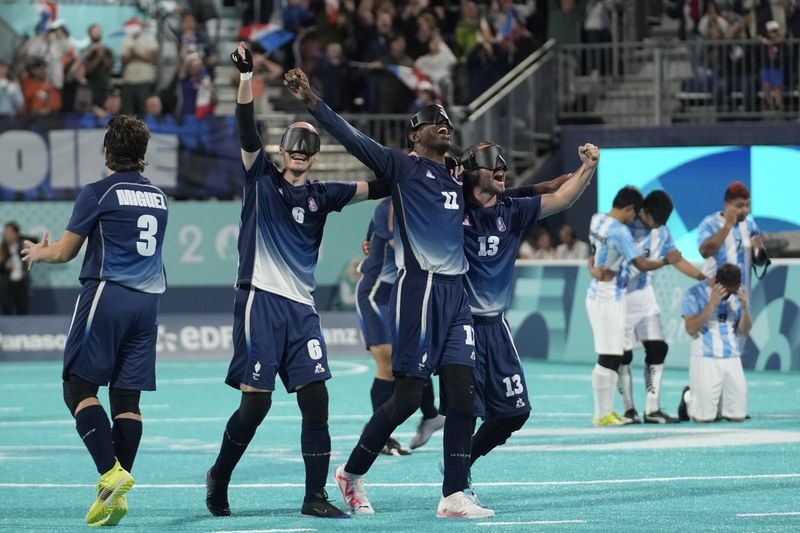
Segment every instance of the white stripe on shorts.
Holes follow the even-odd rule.
[[[251,287],[249,291],[248,297],[245,310],[245,327],[246,347],[249,355],[251,344],[251,312],[252,304],[255,292],[255,289]]]
[[[433,273],[429,271],[427,278],[426,286],[424,295],[422,303],[421,324],[420,333],[420,340],[424,341],[426,335],[427,329],[427,309],[432,283],[432,279]]]
[[[106,284],[106,281],[101,281],[98,286],[97,290],[94,296],[87,321],[86,328],[86,332],[90,329],[100,297]]]

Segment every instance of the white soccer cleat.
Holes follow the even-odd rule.
[[[413,450],[426,444],[434,433],[444,427],[446,417],[440,414],[435,417],[427,419],[423,417],[419,422],[416,433],[410,442],[409,447]]]
[[[495,517],[495,512],[492,510],[477,504],[475,499],[461,491],[452,494],[446,497],[442,497],[438,505],[436,516],[446,518],[464,518],[468,519],[487,518]]]
[[[349,474],[345,472],[343,464],[335,469],[333,475],[337,485],[342,494],[344,503],[354,514],[361,515],[365,515],[374,514],[374,510],[371,505],[366,495],[363,476]]]

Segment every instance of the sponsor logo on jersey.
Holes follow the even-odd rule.
[[[522,408],[526,406],[525,402],[520,398],[518,398],[516,404],[515,408]]]
[[[465,217],[462,225],[467,226],[471,226],[471,223],[468,217],[466,215]]]
[[[499,232],[505,232],[507,228],[507,227],[501,215],[496,220],[496,226]]]
[[[326,372],[325,368],[319,363],[317,363],[315,369],[314,373],[317,374],[321,374]]]
[[[427,170],[426,173],[426,177],[436,180],[436,176],[430,171],[432,170]]]

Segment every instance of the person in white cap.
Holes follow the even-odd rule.
[[[782,65],[785,59],[785,38],[778,22],[774,20],[766,22],[767,37],[761,36],[761,42],[764,48],[759,56],[762,62],[760,72],[761,89],[764,94],[765,107],[770,110],[780,111],[783,106],[783,78]]]

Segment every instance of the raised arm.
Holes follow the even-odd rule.
[[[572,206],[579,196],[583,193],[595,171],[599,162],[600,156],[600,150],[595,146],[588,143],[578,148],[578,152],[582,163],[580,167],[573,173],[574,177],[566,181],[556,192],[543,195],[541,199],[541,210],[540,219],[555,213],[562,211]]]
[[[240,42],[238,49],[231,54],[231,59],[240,73],[240,80],[237,95],[236,117],[241,149],[242,162],[245,170],[249,170],[255,162],[259,153],[263,148],[263,144],[258,133],[255,121],[252,86],[253,66],[253,58],[251,53],[245,46],[244,42]]]
[[[720,229],[701,243],[699,250],[703,258],[707,258],[716,254],[729,233],[736,223],[737,215],[734,207],[726,205],[724,216],[725,221]]]
[[[667,255],[667,261],[675,267],[679,271],[687,276],[700,281],[706,280],[706,276],[691,263],[684,259],[680,251],[676,250],[672,250]]]
[[[295,68],[290,70],[284,77],[284,84],[295,98],[305,104],[313,116],[318,120],[322,127],[337,139],[349,152],[374,172],[379,178],[383,178],[389,164],[389,149],[372,139],[355,128],[332,110],[315,94],[305,73],[300,69]]]

